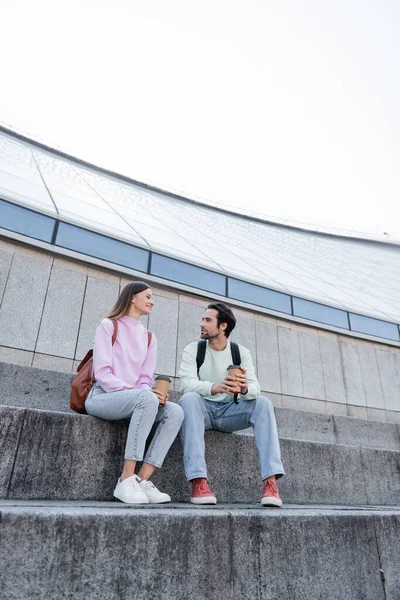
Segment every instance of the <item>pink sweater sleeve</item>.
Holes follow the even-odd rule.
[[[94,371],[95,379],[106,392],[112,392],[131,388],[132,386],[114,375],[112,372],[112,337],[114,329],[112,321],[108,319],[104,319],[96,329],[93,357]]]
[[[153,376],[156,368],[157,354],[157,340],[153,334],[151,341],[147,351],[146,357],[143,363],[140,375],[136,385],[137,389],[152,389],[153,385]]]

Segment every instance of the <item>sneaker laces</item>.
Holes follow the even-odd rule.
[[[266,492],[268,488],[272,493],[273,494],[278,494],[278,488],[276,482],[272,480],[267,480],[264,485],[264,493]]]
[[[194,480],[194,484],[193,489],[197,488],[196,487],[202,492],[211,492],[206,478],[198,478]]]
[[[154,484],[151,481],[147,480],[141,480],[141,486],[144,487],[152,489],[156,489]]]
[[[126,481],[128,486],[135,488],[137,488],[139,484],[140,480],[138,476],[135,474],[125,479],[124,482]]]

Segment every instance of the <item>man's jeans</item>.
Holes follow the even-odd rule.
[[[160,408],[157,396],[149,390],[132,389],[106,393],[97,382],[93,387],[85,403],[87,414],[107,420],[130,420],[125,450],[125,460],[131,460],[142,461],[146,442],[154,423],[158,425],[144,459],[148,463],[157,467],[161,467],[164,459],[181,426],[183,415],[182,409],[176,404],[168,402]]]
[[[184,412],[184,419],[181,430],[181,436],[184,453],[184,466],[187,479],[207,478],[207,472],[205,457],[204,430],[212,429],[228,433],[253,427],[256,445],[260,462],[261,476],[263,480],[273,475],[280,477],[285,473],[281,461],[279,441],[274,411],[271,401],[267,398],[260,396],[253,400],[239,400],[238,405],[233,402],[223,403],[206,400],[199,394],[195,392],[183,394],[179,402]]]

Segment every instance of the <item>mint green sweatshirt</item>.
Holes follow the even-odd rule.
[[[186,347],[183,352],[181,365],[179,373],[182,393],[193,392],[198,392],[207,400],[226,403],[232,401],[233,395],[221,394],[211,395],[211,390],[213,383],[220,383],[227,375],[227,368],[232,362],[232,358],[229,340],[226,347],[223,351],[212,350],[207,341],[207,348],[204,362],[199,371],[199,377],[197,373],[196,357],[197,353],[197,342],[193,342]],[[243,346],[239,344],[239,348],[241,357],[241,366],[246,369],[246,375],[249,385],[247,395],[240,397],[246,400],[251,400],[260,395],[260,386],[257,379],[249,350]]]

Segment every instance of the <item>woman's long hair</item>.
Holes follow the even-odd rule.
[[[127,314],[131,306],[131,303],[133,296],[146,290],[147,289],[151,289],[149,285],[143,282],[133,282],[126,285],[120,294],[111,312],[106,318],[113,319],[117,319]]]

